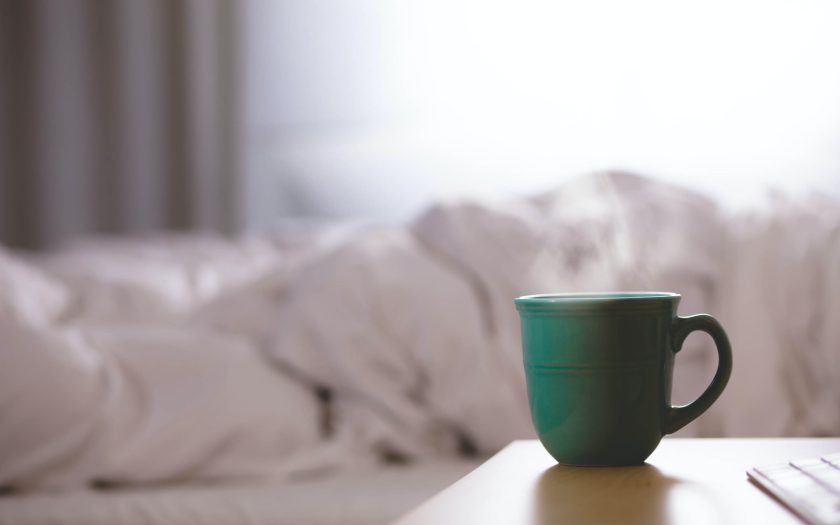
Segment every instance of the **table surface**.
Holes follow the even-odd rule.
[[[635,467],[575,467],[559,465],[551,458],[538,441],[515,441],[472,472],[399,520],[399,525],[436,524],[500,524],[599,523],[646,524],[673,523],[677,524],[802,523],[793,513],[748,480],[745,471],[754,466],[760,466],[840,452],[840,438],[750,439],[699,439],[665,438],[644,465]]]

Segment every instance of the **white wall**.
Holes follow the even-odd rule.
[[[266,224],[279,215],[405,217],[434,198],[462,195],[497,197],[542,190],[574,174],[604,168],[630,169],[701,189],[736,205],[752,201],[770,184],[794,191],[840,189],[840,47],[840,4],[835,2],[719,1],[698,3],[642,2],[429,1],[415,2],[251,0],[247,17],[248,141],[250,149],[250,224]]]

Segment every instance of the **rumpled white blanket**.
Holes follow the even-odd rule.
[[[731,238],[726,263],[727,270],[720,284],[722,292],[717,311],[730,336],[736,360],[729,386],[706,419],[709,434],[731,436],[840,436],[840,202],[820,196],[796,199],[775,194],[763,207],[727,218]]]
[[[100,244],[82,245],[33,262],[0,251],[0,484],[19,488],[81,486],[92,482],[119,483],[223,479],[284,475],[319,438],[319,406],[309,389],[269,364],[252,338],[261,335],[248,329],[269,317],[271,308],[257,308],[282,287],[298,255],[296,250],[280,250],[265,241],[230,242],[199,238],[142,242],[107,241]],[[220,317],[218,300],[231,307]],[[234,314],[248,305],[251,311]]]
[[[581,290],[668,290],[682,293],[681,315],[705,311],[719,316],[732,339],[736,362],[730,386],[713,409],[684,431],[696,435],[775,435],[838,434],[840,426],[840,274],[840,217],[836,201],[788,202],[749,214],[727,215],[706,198],[688,190],[623,173],[603,173],[578,179],[542,196],[503,203],[455,202],[436,205],[407,225],[366,229],[299,242],[267,235],[233,242],[210,239],[98,242],[32,260],[0,251],[0,484],[22,487],[81,485],[93,481],[121,483],[270,476],[378,460],[497,450],[512,439],[532,436],[521,362],[518,318],[511,299],[521,294]],[[714,353],[705,337],[694,336],[678,356],[674,390],[675,400],[687,403],[704,388],[715,367]]]

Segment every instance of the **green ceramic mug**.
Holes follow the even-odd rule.
[[[640,464],[652,453],[664,435],[677,431],[707,410],[722,392],[730,376],[732,364],[731,349],[724,329],[712,316],[704,314],[682,317],[675,315],[681,295],[659,292],[583,293],[523,296],[514,300],[520,314],[524,362],[532,418],[539,438],[547,450],[558,462],[563,464],[612,466]],[[672,406],[670,401],[674,359],[687,335],[696,330],[707,332],[715,342],[719,358],[717,371],[711,383],[697,400],[685,406]]]

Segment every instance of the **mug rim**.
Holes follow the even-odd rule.
[[[596,308],[613,306],[650,305],[664,301],[669,303],[679,301],[681,297],[679,293],[654,291],[632,291],[628,292],[580,292],[536,294],[517,297],[514,301],[518,310],[545,309],[549,310],[564,309],[570,307],[592,307]]]

